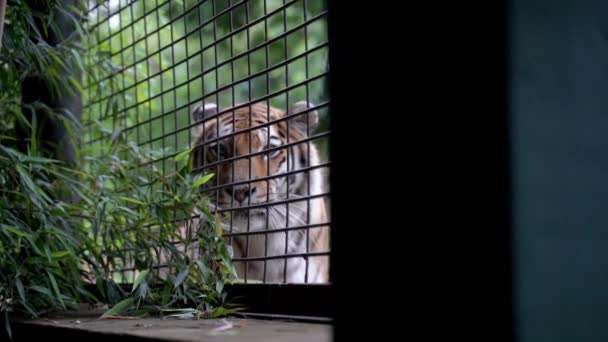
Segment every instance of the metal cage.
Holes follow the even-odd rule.
[[[236,296],[244,295],[253,311],[270,314],[330,316],[330,309],[320,304],[329,294],[330,275],[329,262],[330,255],[329,232],[331,228],[329,174],[330,101],[327,88],[329,43],[327,28],[327,4],[321,0],[164,1],[160,0],[111,0],[102,2],[90,1],[88,17],[96,44],[116,64],[111,87],[96,94],[85,88],[84,120],[98,120],[126,132],[141,146],[168,149],[174,154],[150,162],[168,172],[178,167],[171,158],[187,148],[194,152],[194,171],[201,174],[214,173],[212,180],[200,189],[208,197],[215,212],[222,215],[228,244],[232,246],[241,284],[233,285],[230,291]],[[114,116],[103,115],[110,104],[119,108]],[[309,293],[319,303],[312,303],[302,298],[301,293]],[[89,134],[84,144],[95,144],[96,138]],[[109,104],[107,100],[117,94],[121,101]]]

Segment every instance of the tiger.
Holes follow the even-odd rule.
[[[317,110],[310,110],[314,105],[306,101],[300,101],[283,110],[267,105],[266,101],[231,107],[221,111],[216,103],[199,104],[191,112],[193,123],[193,170],[211,170],[214,174],[213,183],[205,184],[202,188],[213,186],[213,195],[209,195],[211,202],[216,201],[215,210],[228,209],[230,216],[222,219],[225,231],[230,233],[227,242],[232,248],[234,258],[255,258],[272,257],[264,261],[235,262],[236,273],[241,280],[246,273],[246,279],[276,283],[329,283],[329,258],[326,254],[319,256],[308,256],[308,265],[304,256],[280,258],[285,252],[287,243],[287,254],[297,254],[323,252],[329,252],[328,209],[323,195],[308,199],[307,197],[326,193],[323,167],[313,167],[320,164],[319,151],[312,141],[307,141],[297,144],[290,144],[310,137],[308,133],[319,125],[319,115]],[[292,230],[288,228],[312,225],[309,229]],[[237,234],[250,232],[245,236]]]

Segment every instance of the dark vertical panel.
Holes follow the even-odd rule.
[[[511,42],[512,64],[511,94],[514,186],[514,212],[516,260],[517,321],[520,341],[608,341],[608,228],[608,59],[607,26],[608,2],[600,0],[575,1],[517,0],[512,2]]]

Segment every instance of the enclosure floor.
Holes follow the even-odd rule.
[[[286,341],[327,342],[332,341],[332,326],[328,324],[306,323],[239,318],[205,319],[195,320],[148,318],[124,319],[101,319],[85,315],[86,316],[56,317],[22,322],[36,329],[36,325],[52,326],[55,328],[76,329],[105,334],[110,338],[115,335],[149,338],[157,340],[176,341],[248,341],[252,342],[261,341]]]

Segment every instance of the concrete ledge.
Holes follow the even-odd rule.
[[[81,316],[62,317],[16,322],[14,326],[14,341],[28,341],[33,338],[43,338],[51,340],[69,338],[84,339],[88,342],[92,339],[112,339],[112,342],[125,341],[210,341],[227,342],[231,341],[268,342],[280,341],[307,342],[329,342],[333,339],[332,326],[328,324],[289,322],[274,320],[235,318],[187,320],[152,318],[118,319],[101,319],[85,315]]]

